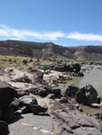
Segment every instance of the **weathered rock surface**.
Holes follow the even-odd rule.
[[[23,77],[15,78],[17,79],[11,81],[15,82],[18,82],[29,83],[31,82],[31,79],[26,76],[21,76]]]
[[[18,99],[20,103],[20,106],[24,106],[24,105],[29,107],[31,104],[37,104],[37,101],[35,97],[34,96],[26,95],[24,96],[23,96]]]
[[[9,134],[9,130],[8,125],[5,121],[1,121],[0,119],[0,135],[8,135]]]
[[[75,96],[78,91],[80,89],[73,84],[72,84],[68,86],[65,92],[65,94],[66,96],[75,97]]]
[[[45,112],[49,109],[45,107],[41,107],[40,105],[31,104],[30,107],[32,113],[33,111],[33,114],[37,114],[41,112]]]
[[[95,131],[95,135],[97,134],[102,135],[102,131],[101,128],[102,130],[101,122],[96,119],[94,115],[90,115],[85,113],[81,113],[77,111],[70,111],[68,112],[64,110],[58,110],[54,112],[54,115],[59,119],[61,120],[59,121],[63,121],[62,128],[66,129],[66,130],[68,133],[82,135],[82,133],[86,135],[92,134],[93,131]]]
[[[76,101],[80,103],[82,103],[86,105],[91,105],[93,103],[100,103],[100,97],[99,97],[97,92],[92,85],[86,85],[86,86],[80,89],[79,90],[76,94]]]
[[[16,92],[15,89],[6,83],[1,81],[0,82],[0,106],[1,108],[5,108],[9,106],[9,104],[14,100],[12,99],[16,96]]]

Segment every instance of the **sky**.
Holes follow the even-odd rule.
[[[31,41],[32,42],[52,42],[58,45],[65,46],[73,46],[94,45],[102,45],[102,0],[0,0],[0,41],[9,40]]]

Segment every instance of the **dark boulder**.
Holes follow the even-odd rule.
[[[40,96],[44,97],[47,96],[47,91],[44,87],[40,87],[38,90],[37,94]]]
[[[29,95],[29,93],[28,92],[23,90],[19,90],[18,92],[17,90],[17,96],[15,97],[19,98],[25,95]]]
[[[1,108],[5,108],[9,106],[9,105],[13,100],[13,99],[16,95],[17,93],[15,89],[6,83],[1,81],[0,82],[0,106]]]
[[[50,92],[51,94],[51,88],[49,87],[43,86],[39,86],[41,87],[34,87],[29,89],[29,92],[35,95],[38,95],[42,97],[47,96]]]
[[[55,94],[51,93],[53,94],[48,94],[47,98],[48,97],[50,99],[55,99]]]
[[[10,105],[10,109],[11,108],[15,111],[19,109],[20,105],[20,101],[18,99],[14,100]]]
[[[5,121],[0,121],[0,135],[8,135],[9,134],[9,130],[8,125]]]
[[[26,76],[21,76],[23,77],[15,78],[17,79],[11,81],[15,82],[18,82],[29,83],[31,82],[31,79]]]
[[[80,67],[81,69],[80,63],[76,63],[76,62],[72,64],[73,68],[73,71],[76,73],[80,72]]]
[[[87,105],[91,105],[93,103],[99,103],[100,101],[99,102],[99,97],[96,90],[95,89],[92,85],[86,85],[86,86],[80,89],[79,90],[76,94],[76,101],[83,104]]]
[[[9,122],[13,121],[15,115],[13,110],[9,107],[7,108],[6,108],[2,110],[3,112],[3,120],[7,122]]]
[[[78,91],[80,89],[73,84],[71,84],[71,86],[70,84],[66,90],[65,89],[65,94],[66,96],[75,97],[75,96]]]
[[[60,97],[62,98],[58,101],[61,103],[68,103],[68,99],[65,97]]]
[[[23,96],[18,99],[20,103],[21,108],[23,106],[28,106],[29,108],[30,104],[37,104],[37,101],[35,97],[28,95],[24,95],[26,96]]]
[[[56,87],[52,87],[52,93],[56,94],[54,95],[59,95],[61,93],[61,89],[59,87],[55,86]]]
[[[84,75],[84,73],[82,72],[78,72],[76,76],[81,77],[85,76]]]
[[[45,112],[49,109],[48,108],[40,106],[41,105],[37,105],[31,104],[30,106],[31,112],[34,112],[32,113],[37,114],[41,112]]]

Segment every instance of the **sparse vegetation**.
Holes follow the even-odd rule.
[[[22,62],[24,63],[22,64],[27,64],[28,62],[27,58],[26,60],[25,58]]]
[[[42,70],[43,68],[44,72],[49,69],[49,66],[45,65],[43,65]]]

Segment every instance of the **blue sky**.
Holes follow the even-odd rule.
[[[23,41],[44,42],[53,42],[56,44],[64,46],[70,46],[91,45],[102,45],[102,0],[0,0],[0,40],[19,40]]]

